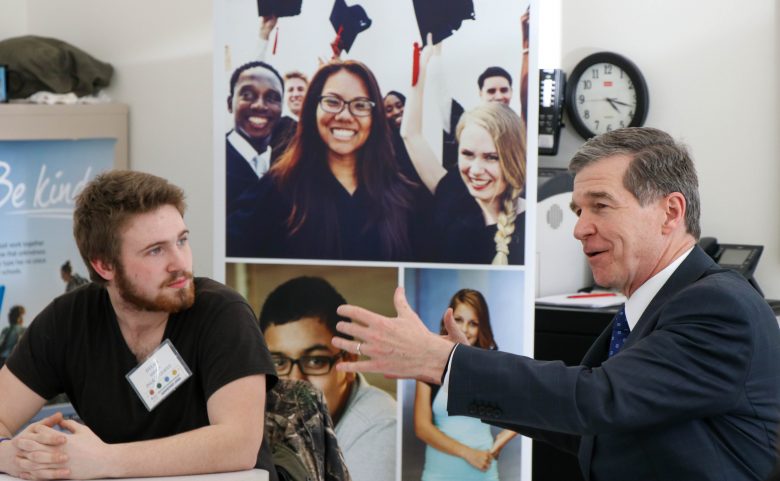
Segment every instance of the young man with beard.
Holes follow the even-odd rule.
[[[231,471],[262,467],[276,479],[267,445],[263,441],[265,392],[276,383],[274,367],[250,306],[237,293],[207,278],[193,278],[189,233],[182,217],[185,209],[183,191],[156,176],[132,171],[113,171],[95,178],[78,197],[74,214],[74,237],[94,283],[55,299],[35,319],[0,373],[0,471],[27,479],[129,477],[159,476]],[[16,432],[53,396],[65,391],[85,425],[62,419],[59,413]]]

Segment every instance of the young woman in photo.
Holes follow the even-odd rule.
[[[398,261],[413,259],[415,247],[415,231],[421,223],[415,205],[415,186],[400,173],[395,156],[381,94],[373,73],[361,61],[333,61],[321,67],[312,79],[304,99],[297,131],[286,152],[264,177],[241,200],[236,213],[228,218],[227,253],[228,257],[266,257]]]
[[[436,386],[417,381],[414,408],[414,424],[416,436],[426,443],[425,462],[422,477],[422,481],[498,481],[498,470],[495,462],[504,446],[517,434],[504,429],[493,439],[490,426],[475,418],[460,416],[449,416],[447,412],[447,393]],[[455,320],[471,346],[493,350],[498,349],[493,337],[487,303],[480,292],[472,289],[462,289],[455,293],[450,301],[449,307],[453,309]]]
[[[439,244],[436,249],[438,261],[447,262],[487,264],[524,264],[525,201],[521,196],[524,189],[526,174],[526,154],[525,127],[520,117],[507,106],[494,102],[485,103],[463,114],[458,122],[455,133],[458,141],[458,162],[456,168],[449,171],[444,168],[423,135],[422,126],[423,93],[428,62],[438,46],[423,49],[418,84],[412,88],[405,105],[401,133],[409,156],[423,183],[434,195],[434,224]]]

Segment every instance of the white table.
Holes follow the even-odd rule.
[[[96,480],[97,481],[116,481],[116,479],[120,479],[124,481],[269,481],[269,474],[266,470],[254,469],[253,470],[225,473],[219,473],[196,475],[161,477],[131,478],[119,478]],[[18,481],[18,478],[3,474],[0,474],[0,481]]]

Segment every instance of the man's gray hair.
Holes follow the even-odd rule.
[[[700,236],[700,204],[697,174],[687,147],[677,142],[668,134],[658,129],[641,127],[635,127],[615,130],[592,138],[585,143],[573,157],[568,168],[575,176],[584,168],[602,159],[617,155],[627,155],[633,158],[623,179],[623,186],[636,197],[639,203],[643,206],[673,192],[680,192],[686,200],[685,222],[687,232],[698,240]]]

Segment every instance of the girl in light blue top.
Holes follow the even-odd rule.
[[[414,409],[415,434],[426,444],[425,463],[422,476],[422,481],[486,481],[498,481],[498,470],[495,461],[503,447],[517,434],[508,430],[501,431],[494,439],[489,426],[476,418],[461,416],[449,416],[447,412],[447,392],[422,382],[417,382]],[[466,337],[469,345],[492,350],[498,349],[493,337],[487,303],[481,293],[471,289],[461,289],[452,297],[449,307],[453,309],[455,321]]]

